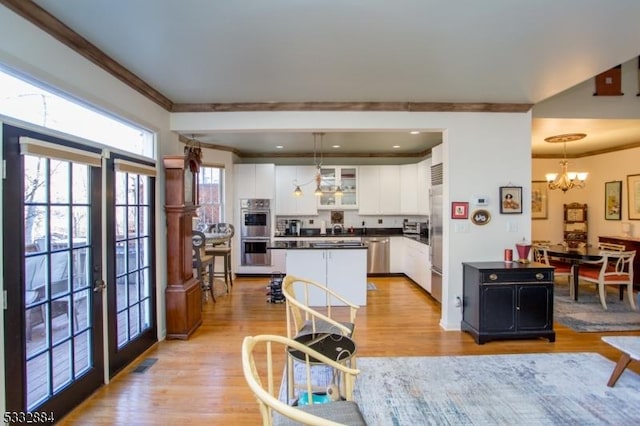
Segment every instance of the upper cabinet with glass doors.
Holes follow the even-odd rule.
[[[332,208],[355,209],[358,207],[357,196],[357,168],[352,166],[330,166],[321,168],[321,179],[320,186],[322,193],[318,200],[318,208]]]

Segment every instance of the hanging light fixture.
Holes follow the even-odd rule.
[[[322,196],[323,192],[321,188],[322,177],[321,173],[322,161],[322,149],[323,139],[324,133],[315,132],[313,133],[314,145],[314,151],[313,155],[314,159],[314,164],[316,168],[316,173],[314,179],[316,183],[316,188],[313,194],[317,196]],[[294,196],[299,197],[303,195],[301,187],[311,182],[312,181],[302,184],[298,184],[296,179],[294,182],[295,187],[294,192]],[[319,157],[319,161],[318,158],[318,136],[320,142]],[[336,196],[339,189],[340,194],[338,195],[343,195],[339,186],[336,191]]]
[[[586,134],[582,133],[571,133],[545,138],[545,141],[551,143],[564,143],[564,158],[560,162],[562,168],[562,172],[559,176],[558,173],[549,173],[545,175],[548,184],[548,188],[552,190],[559,189],[566,193],[568,190],[576,188],[584,188],[586,184],[587,172],[568,172],[568,161],[566,157],[566,143],[580,140],[586,137]]]

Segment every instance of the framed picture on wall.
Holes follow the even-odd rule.
[[[500,187],[500,214],[522,214],[522,187],[510,186],[506,186],[504,187]]]
[[[468,219],[469,209],[469,202],[452,202],[452,206],[451,217],[453,219]]]
[[[635,175],[628,175],[627,178],[628,206],[628,218],[631,220],[640,220],[640,173]]]
[[[548,189],[546,181],[532,181],[531,200],[531,215],[532,219],[547,219],[548,215],[548,204],[547,191]]]
[[[613,181],[605,183],[605,220],[621,220],[622,189],[622,181]]]

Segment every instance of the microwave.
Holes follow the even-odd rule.
[[[425,235],[428,231],[428,222],[404,222],[403,227],[403,234]]]

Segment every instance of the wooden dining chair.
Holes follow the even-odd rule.
[[[620,300],[623,300],[623,294],[624,286],[626,286],[628,299],[633,310],[637,310],[633,289],[633,263],[636,253],[635,251],[610,251],[602,250],[601,257],[597,262],[590,262],[590,267],[579,267],[579,279],[589,282],[597,284],[600,300],[602,305],[605,310],[607,309],[606,298],[606,285],[618,285],[620,289]]]
[[[613,243],[599,242],[597,247],[601,250],[614,251],[625,251],[626,247],[625,245]]]
[[[323,284],[289,274],[284,277],[282,284],[282,290],[285,300],[287,338],[295,339],[302,335],[309,334],[326,333],[353,338],[355,330],[355,321],[357,312],[360,307],[349,301]],[[313,294],[323,294],[327,303],[326,307],[310,306],[310,298]],[[293,375],[293,359],[288,356],[287,363],[289,383],[293,384],[289,390],[290,399],[295,385]],[[356,359],[355,355],[350,358],[350,365],[355,367]],[[343,306],[334,306],[339,303]]]
[[[573,275],[572,270],[572,265],[569,263],[563,261],[550,258],[547,251],[547,246],[542,244],[532,246],[533,256],[535,261],[541,263],[545,264],[554,268],[554,279],[558,277],[567,277],[569,285],[571,284]]]
[[[242,345],[242,366],[245,379],[258,402],[264,426],[279,425],[315,425],[320,426],[367,425],[357,404],[353,399],[353,389],[356,377],[360,371],[333,360],[306,345],[283,336],[271,335],[245,336]],[[330,367],[345,378],[345,392],[328,402],[315,402],[312,396],[306,404],[299,403],[293,407],[282,400],[279,385],[283,384],[282,376],[277,374],[281,370],[277,362],[281,361],[283,352],[289,359],[291,351],[296,351],[302,354],[304,361],[299,362],[303,366],[301,374],[308,379],[305,387],[306,395],[313,395],[311,367],[319,364]]]

